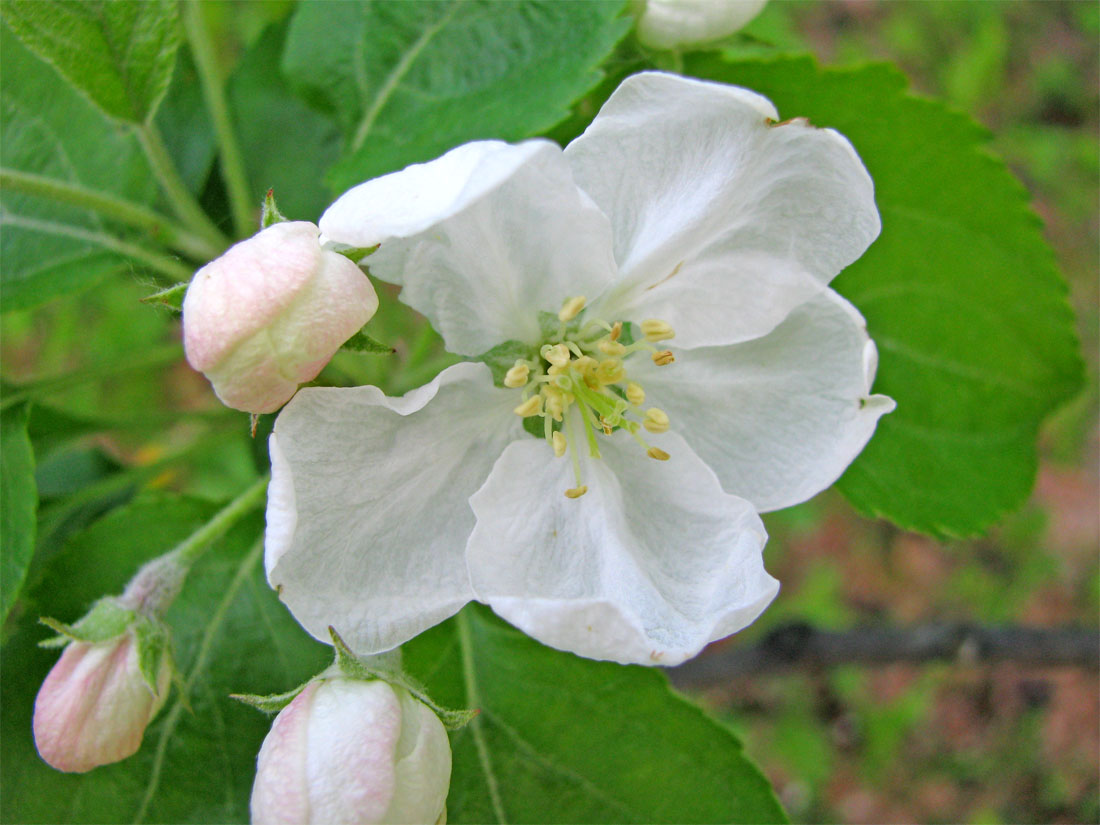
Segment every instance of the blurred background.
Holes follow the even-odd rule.
[[[973,622],[981,625],[1096,626],[1100,607],[1100,499],[1097,396],[1098,328],[1098,167],[1098,49],[1100,5],[1094,2],[773,2],[748,31],[792,48],[807,46],[826,64],[845,65],[878,59],[892,60],[906,72],[918,94],[936,97],[975,117],[992,131],[991,147],[1027,187],[1070,287],[1089,377],[1085,393],[1047,422],[1042,433],[1039,477],[1030,502],[980,539],[941,543],[857,517],[841,495],[830,491],[801,506],[765,518],[772,537],[765,559],[782,585],[781,596],[754,626],[725,643],[731,649],[749,649],[780,625],[803,620],[816,628],[841,629],[863,624],[907,627],[930,622]],[[710,706],[726,714],[775,785],[794,822],[1098,822],[1100,756],[1100,676],[1094,667],[1040,667],[1005,661],[995,664],[937,663],[819,669],[804,667],[696,684]]]
[[[910,627],[928,622],[1097,628],[1100,605],[1100,437],[1098,433],[1098,284],[1100,143],[1098,139],[1100,6],[1097,2],[772,2],[748,32],[795,51],[811,50],[826,64],[847,65],[878,59],[892,60],[907,73],[916,92],[942,99],[975,117],[992,131],[991,147],[1027,186],[1070,288],[1090,377],[1084,393],[1045,424],[1037,486],[1028,504],[980,539],[941,543],[858,517],[839,494],[828,492],[799,507],[769,516],[768,568],[783,582],[782,595],[754,626],[713,653],[751,649],[777,627],[796,621],[826,631],[864,625]],[[744,676],[714,673],[690,686],[743,735],[749,753],[764,767],[795,822],[1100,822],[1100,675],[1094,667],[1045,667],[1006,661],[990,664],[942,661],[881,666],[795,667]],[[249,444],[238,438],[195,440],[196,431],[239,433],[238,415],[214,405],[207,384],[181,361],[177,323],[167,312],[133,310],[151,286],[135,274],[81,295],[6,316],[0,350],[6,380],[20,382],[82,370],[83,380],[56,386],[42,428],[79,433],[82,416],[117,422],[123,434],[73,442],[41,458],[38,476],[48,548],[51,530],[59,542],[101,510],[71,499],[52,513],[48,501],[99,482],[101,494],[130,483],[168,485],[216,499],[236,493],[255,475]],[[222,55],[227,69],[267,23],[285,16],[289,3],[217,4],[228,32]],[[444,365],[431,357],[433,337],[395,342],[421,373]],[[407,366],[387,380],[399,392],[425,379]],[[336,359],[336,381],[372,379],[353,366]],[[172,462],[188,450],[186,470]]]

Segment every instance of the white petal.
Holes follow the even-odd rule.
[[[678,314],[677,343],[686,347],[732,343],[757,337],[779,324],[788,311],[812,295],[812,283],[799,277],[804,272],[825,283],[862,254],[880,230],[871,179],[848,141],[834,131],[814,128],[802,120],[770,125],[778,116],[770,102],[749,90],[649,71],[629,78],[621,84],[586,131],[565,150],[577,182],[613,221],[616,256],[623,278],[609,307],[634,320]],[[694,318],[688,310],[674,311],[693,291],[706,297],[711,309]],[[703,305],[695,299],[692,311]]]
[[[273,474],[269,495],[266,546],[268,578],[297,619],[314,637],[325,639],[330,624],[359,652],[372,653],[394,647],[451,615],[472,597],[462,555],[475,518],[466,501],[482,484],[505,445],[523,431],[514,413],[515,392],[495,388],[485,365],[465,363],[447,369],[432,382],[399,398],[389,398],[376,388],[308,388],[299,392],[278,417],[272,438]]]
[[[478,519],[466,553],[476,595],[507,620],[545,644],[592,658],[629,663],[674,665],[696,654],[705,644],[748,625],[774,597],[779,585],[764,571],[761,553],[767,534],[748,502],[723,492],[716,478],[680,437],[670,433],[659,442],[673,457],[664,463],[650,459],[624,432],[601,440],[603,460],[585,460],[586,494],[575,500],[564,497],[564,490],[575,485],[569,458],[555,459],[545,443],[527,439],[508,446],[484,486],[469,501]]]
[[[360,185],[340,198],[319,222],[328,240],[358,246],[382,244],[367,261],[373,276],[404,286],[400,299],[424,314],[446,339],[448,351],[476,356],[507,340],[538,342],[537,311],[557,312],[565,299],[580,295],[592,298],[616,278],[609,221],[576,185],[559,146],[539,139],[516,145],[488,141],[461,146],[436,160]]]
[[[630,362],[631,375],[645,386],[648,403],[666,411],[673,426],[715,471],[727,491],[746,498],[764,512],[801,502],[833,483],[866,445],[880,416],[895,408],[892,399],[870,393],[875,369],[874,346],[867,335],[864,321],[852,305],[827,288],[818,297],[795,310],[779,327],[761,339],[731,346],[695,349],[678,354],[675,364],[660,368],[640,359]]]

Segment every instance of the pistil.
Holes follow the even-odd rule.
[[[639,324],[643,339],[627,344],[620,342],[625,327],[621,321],[610,323],[601,319],[575,320],[585,311],[585,298],[580,296],[564,301],[557,317],[561,325],[556,335],[540,347],[536,361],[517,360],[505,375],[504,386],[523,390],[524,400],[513,411],[521,417],[543,417],[543,435],[557,458],[570,453],[576,485],[565,492],[568,498],[578,498],[588,491],[582,477],[579,448],[569,410],[576,406],[590,457],[600,458],[598,434],[611,436],[617,428],[627,431],[651,459],[665,461],[670,455],[660,448],[649,446],[639,433],[642,429],[655,434],[665,433],[670,427],[669,415],[657,408],[640,410],[646,399],[645,390],[638,382],[627,380],[627,360],[636,353],[645,350],[659,367],[671,364],[676,360],[670,350],[657,350],[653,343],[674,338],[675,333],[670,325],[657,319],[648,319]]]

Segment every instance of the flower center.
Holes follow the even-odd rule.
[[[635,342],[622,321],[610,323],[601,319],[579,319],[586,303],[583,296],[567,299],[558,314],[559,331],[540,346],[537,360],[518,359],[504,377],[504,386],[522,390],[522,401],[513,411],[523,418],[541,417],[543,435],[557,458],[570,453],[577,486],[564,491],[567,498],[579,498],[588,490],[582,479],[579,451],[585,445],[593,458],[600,458],[599,435],[609,436],[617,429],[626,430],[652,459],[666,460],[671,456],[662,449],[648,445],[641,430],[656,434],[669,430],[669,416],[655,406],[643,410],[645,390],[638,382],[627,379],[627,361],[643,351],[660,367],[675,362],[670,350],[659,350],[653,344],[675,337],[671,325],[653,318],[640,323],[641,339]]]

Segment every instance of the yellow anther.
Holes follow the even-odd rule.
[[[666,461],[670,459],[670,454],[656,447],[650,447],[647,451],[647,455],[655,460]]]
[[[625,353],[627,347],[615,341],[606,338],[600,340],[596,347],[603,353],[610,356],[620,356]]]
[[[668,431],[670,421],[669,416],[663,411],[657,408],[650,408],[645,413],[643,421],[643,425],[648,432],[657,433],[662,433]]]
[[[530,368],[525,362],[517,361],[513,367],[509,369],[504,378],[504,387],[517,388],[525,386],[529,378]]]
[[[544,405],[545,412],[555,420],[560,422],[566,406],[563,392],[555,386],[547,386],[542,389],[542,394],[545,400]]]
[[[534,395],[513,409],[513,412],[520,417],[530,417],[539,414],[542,410],[542,395]]]
[[[554,366],[563,366],[569,363],[571,356],[569,349],[565,344],[560,343],[552,346],[547,345],[542,348],[541,354],[544,359]]]
[[[644,403],[646,395],[644,390],[637,382],[628,382],[625,392],[628,401],[635,406],[639,406]]]
[[[651,358],[655,364],[659,366],[669,365],[675,361],[675,358],[672,352],[668,350],[665,350],[654,353]]]
[[[622,322],[620,321],[614,323],[610,332],[609,336],[612,341],[616,341],[620,338],[623,326]]]
[[[601,416],[600,421],[601,428],[604,434],[608,436],[612,435],[613,431],[613,427],[611,423],[605,418]]]
[[[558,318],[562,323],[567,322],[575,318],[585,306],[586,300],[585,296],[578,296],[567,299],[564,303],[558,314]]]
[[[595,359],[590,356],[583,356],[572,363],[573,367],[579,374],[587,386],[593,389],[598,389],[600,385],[599,379],[597,375],[599,364]]]
[[[641,322],[640,327],[647,340],[654,342],[671,339],[675,337],[675,333],[672,327],[667,323],[663,321],[655,319],[648,319]]]
[[[578,487],[566,490],[565,495],[567,498],[574,499],[578,498],[584,495],[588,489],[586,485],[582,485]]]
[[[565,453],[567,449],[567,441],[564,435],[559,431],[555,431],[552,436],[552,447],[556,457],[562,457]]]
[[[622,380],[625,374],[625,371],[621,360],[617,358],[610,358],[599,362],[597,370],[597,377],[601,384],[613,384]]]
[[[560,375],[569,372],[571,366],[568,364],[556,365],[552,365],[548,368],[547,373],[552,376]]]

